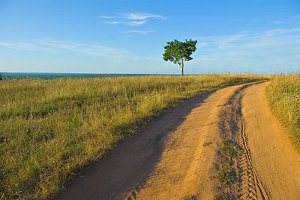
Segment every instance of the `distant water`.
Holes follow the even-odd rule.
[[[94,77],[109,77],[128,76],[140,76],[155,75],[159,75],[157,74],[103,74],[83,73],[16,73],[4,72],[0,72],[0,76],[1,75],[3,79],[11,79],[30,78],[50,79],[57,78],[62,78],[71,77],[75,78]]]

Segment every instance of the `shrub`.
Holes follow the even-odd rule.
[[[242,155],[243,151],[239,145],[235,142],[231,140],[227,139],[228,140],[224,140],[223,142],[224,148],[223,146],[222,152],[223,152],[231,158],[236,158],[241,155]]]

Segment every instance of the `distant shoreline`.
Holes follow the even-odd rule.
[[[37,72],[33,73],[15,72],[0,72],[1,75],[3,79],[12,79],[31,78],[45,79],[64,78],[86,78],[105,77],[112,77],[131,76],[176,76],[176,74],[123,74],[119,73],[113,74],[106,73],[108,74],[104,74],[84,73],[41,73]]]
[[[66,78],[86,78],[107,77],[119,77],[138,76],[180,76],[180,74],[137,74],[115,73],[62,73],[56,72],[58,73],[36,72],[1,72],[0,70],[0,77],[5,80],[20,79],[26,78],[41,79],[45,79]],[[243,74],[256,75],[284,75],[299,74],[299,72],[281,73],[257,73],[243,72],[235,73],[225,72],[223,73],[210,73],[190,74],[186,74],[186,76],[201,75],[205,74],[209,75],[216,74],[222,75],[226,74],[239,75]]]

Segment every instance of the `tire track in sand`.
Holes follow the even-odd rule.
[[[254,174],[259,174],[258,181],[262,185],[266,186],[269,197],[275,200],[300,200],[300,156],[292,144],[286,129],[282,125],[272,114],[270,110],[266,96],[266,88],[269,83],[262,83],[251,86],[245,89],[243,93],[242,106],[242,110],[244,125],[245,138],[247,149],[252,150],[249,158],[254,170]]]
[[[267,191],[264,186],[261,182],[259,177],[252,163],[251,157],[251,153],[248,144],[248,137],[245,131],[245,125],[243,121],[242,111],[241,113],[242,106],[241,102],[243,97],[242,93],[246,87],[253,85],[251,84],[242,87],[234,93],[225,105],[221,113],[220,117],[219,126],[221,134],[224,139],[229,139],[239,144],[243,151],[242,155],[238,157],[237,162],[233,164],[238,170],[238,186],[233,188],[231,192],[234,198],[244,200],[269,200],[270,198]]]
[[[259,177],[254,167],[253,167],[250,150],[248,144],[248,139],[247,135],[245,131],[245,126],[243,120],[241,121],[242,125],[242,128],[241,133],[239,137],[239,142],[242,147],[243,151],[243,155],[238,159],[238,164],[241,180],[239,185],[240,193],[239,195],[240,199],[263,200],[270,200],[270,198],[267,191],[264,186],[261,182]]]

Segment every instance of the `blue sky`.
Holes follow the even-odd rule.
[[[185,73],[240,73],[244,72],[259,73],[287,73],[300,71],[300,0],[175,0],[100,0],[96,1],[62,0],[0,0],[0,72],[65,72],[110,73],[179,73],[181,69],[177,65],[163,61],[162,56],[165,42],[175,39],[198,39],[198,48],[193,60],[186,64]]]

